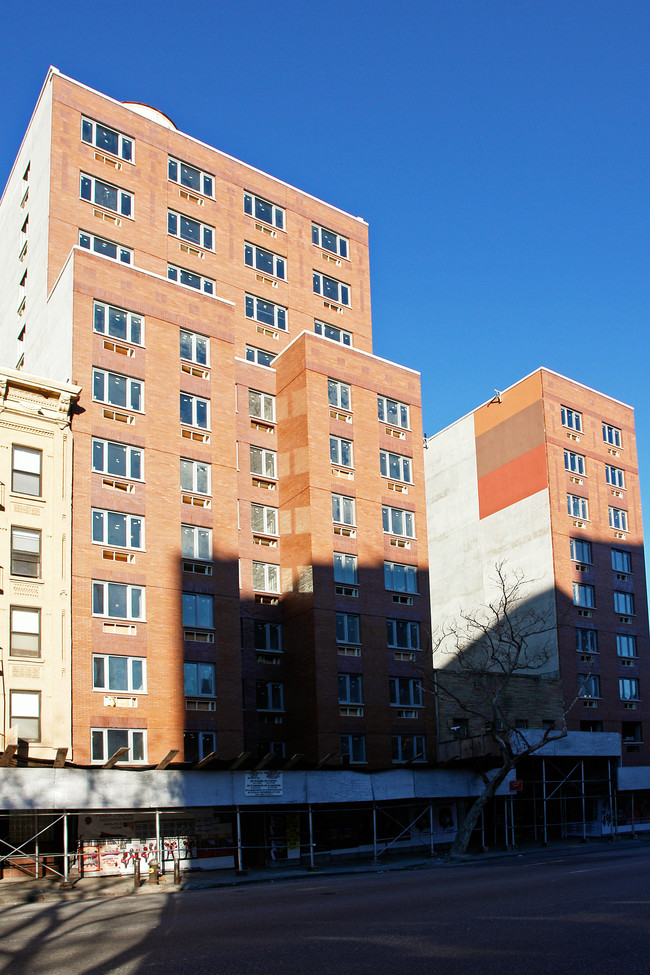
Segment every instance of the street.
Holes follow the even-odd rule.
[[[493,862],[430,866],[424,869],[306,879],[203,891],[108,898],[77,902],[4,907],[0,912],[0,972],[15,975],[124,975],[169,973],[173,975],[261,975],[305,975],[309,972],[405,975],[421,971],[458,975],[562,975],[646,975],[650,970],[650,877],[647,847],[590,851],[569,854],[545,852]]]

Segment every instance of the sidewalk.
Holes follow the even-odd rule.
[[[417,870],[485,863],[489,861],[518,858],[533,854],[552,856],[594,852],[612,848],[611,841],[598,839],[584,843],[576,839],[555,842],[543,849],[537,844],[525,844],[513,850],[494,849],[484,853],[471,853],[462,858],[453,860],[444,855],[396,855],[376,860],[368,858],[326,864],[311,870],[303,865],[250,869],[240,876],[232,869],[181,873],[180,884],[174,885],[172,871],[161,877],[158,885],[149,884],[144,872],[139,889],[134,888],[133,877],[79,877],[71,875],[69,888],[64,889],[60,878],[51,877],[13,881],[0,881],[0,907],[39,902],[66,902],[111,897],[146,896],[231,887],[247,884],[273,883],[291,880],[363,873],[381,873],[398,870]],[[633,840],[628,838],[614,841],[617,850],[646,848],[650,842],[650,836],[643,835]]]

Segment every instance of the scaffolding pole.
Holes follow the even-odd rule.
[[[309,843],[310,868],[314,870],[314,852],[313,831],[312,810],[311,803],[308,806]]]
[[[240,875],[243,871],[242,856],[241,831],[241,816],[239,806],[236,806],[236,819],[237,841],[237,870]]]
[[[376,806],[373,801],[372,810],[373,832],[373,855],[375,860],[377,860],[377,834],[376,811]]]
[[[547,821],[546,788],[546,765],[545,758],[542,756],[542,768],[543,800],[543,841],[542,845],[546,847],[548,842],[547,831]]]
[[[156,835],[156,842],[157,860],[159,864],[159,869],[161,874],[164,874],[164,858],[162,854],[161,845],[160,816],[160,812],[157,808],[155,813]]]
[[[584,760],[581,760],[581,776],[582,820],[582,830],[583,842],[586,842],[586,810],[585,787],[584,764]]]
[[[429,817],[430,839],[430,854],[433,858],[435,852],[434,847],[434,822],[433,807],[433,803],[429,803]]]
[[[63,860],[64,882],[67,883],[69,878],[68,842],[68,817],[67,810],[63,814]]]

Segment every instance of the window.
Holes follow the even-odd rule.
[[[363,704],[362,689],[362,679],[361,675],[355,674],[338,674],[338,699],[340,704]]]
[[[583,699],[600,698],[600,677],[597,675],[578,675],[578,697]]]
[[[133,313],[95,300],[94,305],[93,327],[95,332],[107,335],[113,338],[141,346],[144,342],[143,331],[144,320],[142,316]]]
[[[381,476],[408,483],[412,483],[411,459],[412,458],[382,450],[380,452],[380,466]]]
[[[625,634],[616,634],[616,638],[617,656],[624,658],[637,658],[637,653],[636,636]]]
[[[576,651],[589,654],[598,652],[597,637],[597,631],[593,629],[578,627],[575,628],[576,644]]]
[[[388,506],[382,506],[383,531],[395,535],[410,538],[415,538],[414,519],[414,513],[409,511]]]
[[[571,494],[567,494],[567,507],[568,513],[571,517],[583,520],[588,520],[589,516],[588,505],[588,500],[585,498]]]
[[[256,681],[256,706],[258,711],[284,711],[284,689],[282,683],[272,682]]]
[[[330,340],[346,346],[352,346],[352,334],[346,331],[317,320],[314,321],[314,330],[316,334],[321,335]]]
[[[253,561],[252,567],[253,583],[253,589],[257,591],[273,593],[280,593],[279,578],[279,565]]]
[[[422,707],[422,688],[420,679],[402,678],[389,678],[390,704],[395,705],[409,707]]]
[[[409,408],[406,404],[382,396],[378,396],[378,420],[409,430]]]
[[[396,592],[417,593],[417,569],[413,566],[389,562],[384,562],[384,568],[385,588]]]
[[[585,608],[595,608],[595,590],[593,586],[579,583],[573,583],[573,605]]]
[[[180,482],[181,490],[199,494],[209,495],[211,489],[210,485],[211,481],[211,465],[202,462],[181,458],[180,463]]]
[[[103,208],[114,212],[126,217],[133,217],[133,194],[113,185],[86,174],[80,173],[80,194],[81,198]]]
[[[193,245],[210,251],[214,251],[214,228],[201,222],[174,211],[168,210],[167,232],[171,236],[179,238]]]
[[[146,691],[146,659],[137,657],[93,654],[93,689],[110,692],[141,693]]]
[[[92,615],[124,620],[145,620],[145,592],[144,587],[98,581],[93,581],[92,586]]]
[[[275,398],[273,395],[249,389],[249,415],[254,418],[262,419],[268,422],[275,422]]]
[[[246,348],[246,360],[265,367],[271,367],[276,355],[265,350],[247,345]]]
[[[632,569],[631,558],[631,553],[628,551],[612,548],[611,551],[611,563],[613,571],[624,573],[631,573]]]
[[[603,422],[602,427],[603,437],[603,441],[615,447],[621,447],[622,443],[622,437],[620,429]]]
[[[91,763],[104,763],[122,747],[129,748],[121,761],[133,764],[142,764],[147,762],[147,734],[146,730],[106,728],[92,728],[91,733]]]
[[[340,751],[342,760],[346,760],[351,764],[366,763],[366,744],[365,735],[358,735],[346,734],[340,736]]]
[[[142,480],[144,475],[143,468],[143,457],[144,451],[140,448],[121,443],[97,439],[92,440],[92,467],[93,471],[134,480]]]
[[[195,559],[207,561],[212,559],[212,531],[211,529],[188,525],[181,525],[181,553],[183,558],[188,559]]]
[[[603,725],[602,721],[598,720],[580,720],[580,731],[588,732],[593,733],[603,733]]]
[[[281,330],[287,330],[287,309],[280,305],[270,302],[246,293],[245,300],[245,309],[246,317],[271,327]]]
[[[315,294],[322,295],[326,300],[333,301],[345,306],[350,306],[350,289],[348,285],[328,276],[313,271],[313,290]]]
[[[40,741],[40,692],[16,690],[10,690],[10,727],[17,728],[18,737],[24,740],[35,742]]]
[[[570,556],[573,561],[590,565],[593,563],[592,550],[592,546],[591,541],[573,538],[570,538]]]
[[[168,160],[168,179],[185,187],[190,190],[208,197],[214,198],[214,177],[205,173],[194,167],[170,157]]]
[[[101,509],[92,509],[92,539],[94,543],[138,550],[144,549],[144,518],[138,516]]]
[[[638,743],[642,743],[642,722],[622,722],[621,733],[623,742]]]
[[[425,737],[422,735],[391,735],[392,759],[393,762],[426,761],[425,742]]]
[[[330,406],[347,411],[351,411],[351,390],[348,384],[336,380],[328,379],[328,402]]]
[[[183,626],[202,629],[212,629],[214,626],[213,607],[213,598],[211,595],[187,592],[183,592],[182,597],[182,612]]]
[[[253,629],[254,633],[254,646],[257,651],[281,652],[282,648],[281,639],[281,629],[280,624],[276,623],[259,621],[254,621]]]
[[[95,401],[140,412],[144,411],[144,382],[121,374],[109,372],[94,368],[93,373],[93,397]]]
[[[127,162],[133,162],[133,156],[134,142],[120,133],[101,124],[82,117],[82,124],[81,137],[83,141],[102,151],[118,157]]]
[[[244,213],[281,230],[285,230],[285,210],[277,206],[250,193],[244,193]]]
[[[80,230],[79,233],[79,244],[82,248],[90,250],[102,256],[111,260],[118,261],[129,265],[133,263],[133,252],[131,249],[93,234]]]
[[[574,474],[581,475],[585,475],[585,459],[583,455],[568,450],[564,450],[564,455],[565,469]]]
[[[347,259],[349,246],[348,239],[318,225],[312,223],[312,242],[323,249],[341,258]]]
[[[336,583],[347,585],[358,585],[357,557],[354,555],[350,555],[342,553],[334,552],[333,558],[334,568],[334,579]]]
[[[613,595],[614,599],[614,611],[619,614],[626,616],[635,615],[634,594],[619,591],[615,591]]]
[[[188,763],[195,763],[205,758],[216,751],[216,736],[215,732],[196,731],[184,731],[184,760]]]
[[[40,578],[41,574],[41,532],[25,528],[11,527],[11,574],[17,576]]]
[[[346,643],[360,644],[360,617],[356,614],[336,612],[336,637],[337,643],[347,644]]]
[[[210,663],[196,662],[184,662],[184,693],[186,697],[196,697],[200,696],[209,697],[215,697],[215,665]]]
[[[562,406],[561,410],[562,425],[577,432],[582,432],[582,414],[568,407]]]
[[[197,290],[209,295],[215,295],[215,282],[211,279],[174,265],[168,263],[167,274],[168,279],[183,286]]]
[[[10,656],[40,657],[41,610],[37,608],[13,606],[10,609]]]
[[[286,279],[286,259],[272,252],[249,243],[245,243],[245,264],[263,273],[271,275],[282,280]]]
[[[396,619],[387,619],[387,642],[389,647],[402,650],[420,650],[420,623]]]
[[[42,454],[40,450],[36,450],[14,445],[12,449],[12,492],[38,497],[41,495]]]
[[[180,420],[181,424],[195,427],[205,430],[209,428],[210,416],[210,404],[209,400],[196,396],[184,393],[180,393]]]
[[[196,333],[181,329],[180,334],[180,359],[186,361],[202,366],[209,366],[209,338]]]
[[[609,524],[611,528],[622,531],[628,531],[628,511],[609,506]]]
[[[250,467],[251,473],[267,477],[274,478],[277,476],[276,471],[276,453],[273,451],[250,445]]]
[[[258,532],[273,535],[278,535],[278,508],[252,503],[251,506],[251,527],[253,532]]]
[[[640,698],[639,680],[632,678],[619,678],[619,696],[622,701],[638,701]]]
[[[337,494],[332,494],[332,516],[333,522],[350,526],[355,525],[355,499]]]
[[[330,459],[333,464],[349,468],[353,468],[353,441],[334,436],[330,436]]]
[[[625,487],[625,475],[623,470],[607,464],[605,468],[606,476],[606,483],[614,487],[624,489]]]

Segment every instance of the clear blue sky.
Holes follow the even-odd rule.
[[[4,49],[0,65],[0,182],[3,186],[49,65],[117,99],[143,101],[166,112],[180,129],[369,221],[375,352],[422,371],[425,431],[430,435],[542,364],[635,406],[647,525],[650,531],[650,405],[648,317],[650,306],[650,91],[650,3],[646,0],[430,0],[332,2],[235,0],[213,2],[34,0],[2,7]]]

